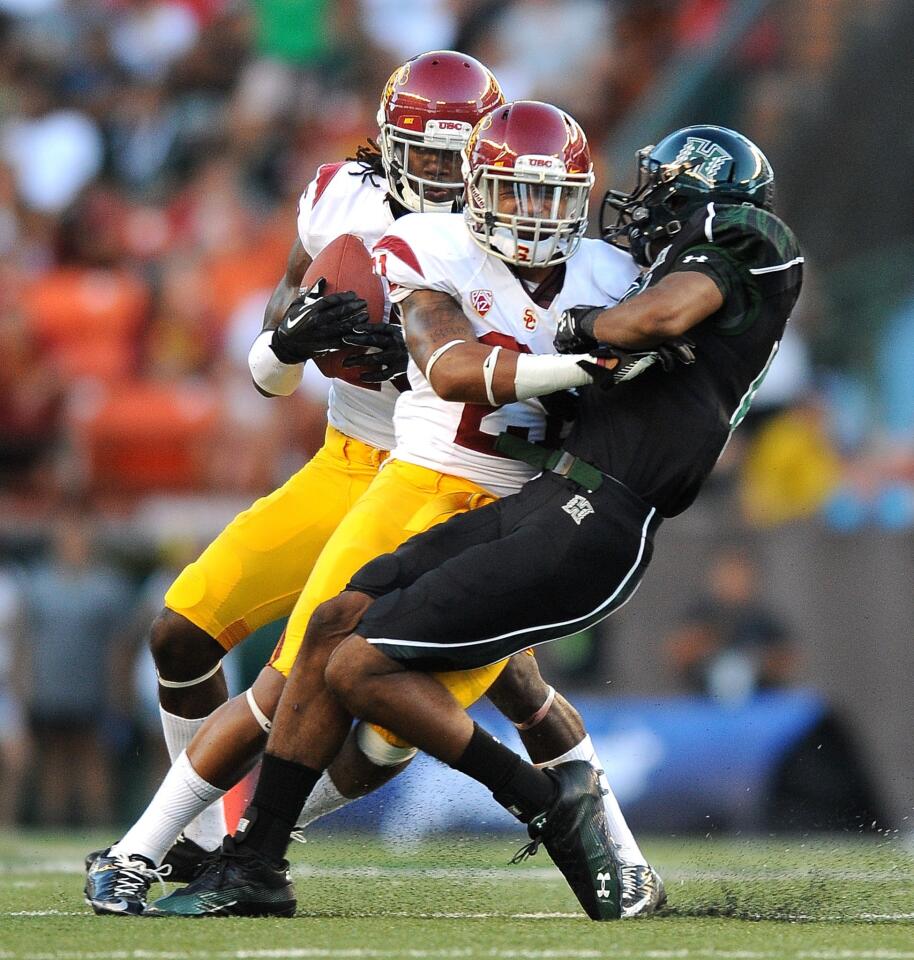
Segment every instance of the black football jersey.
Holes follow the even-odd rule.
[[[722,308],[687,332],[695,344],[695,363],[666,373],[656,364],[640,376],[606,391],[594,385],[581,391],[580,413],[564,448],[616,478],[669,518],[687,508],[716,462],[730,434],[744,416],[773,359],[801,287],[803,258],[792,231],[773,214],[752,206],[709,205],[696,212],[627,295],[632,297],[673,271],[698,271],[712,278],[725,298]]]

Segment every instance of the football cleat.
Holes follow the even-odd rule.
[[[96,914],[115,914],[137,916],[144,914],[147,906],[146,897],[152,883],[156,881],[163,882],[172,870],[167,866],[157,868],[149,859],[136,855],[112,855],[106,850],[98,853],[90,864],[87,856],[87,871],[84,891],[86,903],[92,907]]]
[[[162,866],[169,865],[173,868],[168,880],[173,883],[190,883],[195,879],[201,870],[207,858],[218,851],[218,847],[213,851],[208,851],[181,833],[162,861]]]
[[[162,866],[171,866],[171,872],[168,876],[170,882],[183,883],[189,883],[197,876],[205,861],[214,851],[208,851],[181,833],[175,843],[166,854],[162,861]],[[85,855],[85,868],[87,872],[98,858],[106,854],[107,850],[97,850]]]
[[[653,914],[666,903],[667,897],[662,878],[652,867],[642,864],[623,864],[621,871],[622,879],[621,916],[625,918],[645,917]]]
[[[174,892],[150,905],[146,911],[146,916],[293,916],[297,907],[287,860],[276,865],[244,845],[237,845],[232,837],[225,837],[221,849],[208,857],[201,871],[190,885]]]
[[[544,772],[556,781],[557,793],[549,809],[531,819],[527,827],[532,841],[519,851],[511,862],[517,862],[535,854],[541,842],[563,875],[588,916],[595,920],[620,919],[622,908],[622,866],[616,846],[609,834],[598,777],[592,766],[584,761],[576,760],[545,768]]]

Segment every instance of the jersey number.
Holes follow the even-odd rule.
[[[459,446],[492,456],[504,457],[495,450],[496,435],[482,431],[482,419],[501,409],[501,406],[493,407],[487,404],[466,403],[456,431],[454,441]],[[530,348],[507,335],[491,332],[478,338],[479,342],[493,346],[500,346],[505,349],[521,353],[531,353]],[[561,428],[561,421],[547,414],[546,419],[546,443],[550,440],[552,433]],[[507,425],[504,431],[527,440],[529,427]]]

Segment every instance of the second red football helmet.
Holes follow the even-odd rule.
[[[465,151],[464,174],[467,190],[464,214],[474,239],[489,252],[506,261],[521,266],[544,266],[560,263],[572,256],[587,228],[589,199],[594,180],[591,156],[584,132],[575,120],[556,106],[536,101],[514,101],[490,111],[473,129]]]
[[[453,51],[432,51],[413,58],[394,71],[384,89],[378,114],[380,131],[379,144],[390,192],[407,209],[417,212],[450,212],[454,201],[462,198],[461,152],[473,127],[486,112],[504,102],[503,94],[493,74],[475,58]]]

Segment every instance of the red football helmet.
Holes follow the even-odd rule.
[[[574,253],[587,227],[589,198],[594,181],[591,156],[584,132],[575,120],[554,105],[535,101],[516,101],[491,110],[475,127],[466,146],[463,170],[467,189],[464,215],[473,237],[483,248],[501,259],[520,266],[547,266],[565,261]]]
[[[394,71],[384,89],[378,114],[380,130],[379,144],[391,194],[405,207],[416,212],[450,212],[454,201],[461,199],[464,187],[461,175],[462,150],[472,129],[483,114],[505,101],[495,76],[474,58],[452,51],[432,51],[413,58]]]

